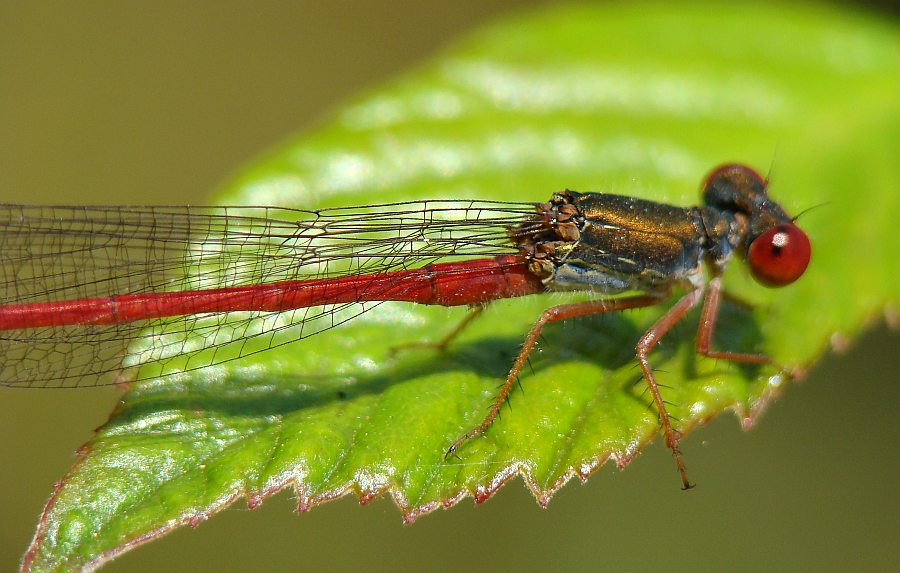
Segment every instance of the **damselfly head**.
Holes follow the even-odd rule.
[[[755,279],[765,286],[775,287],[788,285],[803,275],[810,261],[811,247],[807,236],[784,211],[779,204],[768,197],[767,181],[753,169],[743,164],[731,163],[716,168],[703,180],[703,197],[706,204],[743,222],[733,244],[744,256]]]

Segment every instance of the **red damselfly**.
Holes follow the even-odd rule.
[[[698,354],[747,364],[769,362],[763,355],[712,350],[711,342],[721,295],[721,276],[733,253],[746,260],[754,277],[767,286],[785,286],[803,275],[811,256],[808,238],[767,192],[767,181],[747,166],[730,163],[714,170],[702,183],[703,206],[683,208],[625,196],[562,191],[544,203],[512,203],[489,201],[422,201],[319,210],[301,210],[272,207],[113,207],[0,205],[0,384],[11,387],[83,387],[166,376],[165,363],[178,357],[177,372],[202,368],[259,351],[260,345],[243,346],[248,339],[263,340],[262,350],[280,343],[273,333],[287,331],[295,341],[329,329],[385,301],[478,307],[493,300],[559,290],[585,290],[597,294],[592,300],[550,307],[534,323],[485,420],[449,447],[447,455],[489,427],[514,385],[545,324],[581,316],[660,304],[677,288],[686,292],[636,343],[637,358],[656,407],[668,447],[672,450],[685,488],[690,487],[679,450],[679,439],[648,361],[650,350],[689,310],[704,301],[696,343]],[[209,352],[238,344],[237,353]]]

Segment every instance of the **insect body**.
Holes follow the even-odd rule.
[[[182,357],[190,370],[245,356],[244,341],[296,327],[296,340],[336,327],[339,311],[366,312],[362,302],[404,301],[447,306],[480,305],[493,300],[557,290],[586,290],[598,295],[592,300],[548,308],[534,324],[486,418],[447,449],[448,455],[489,427],[514,385],[545,324],[568,318],[660,304],[677,288],[686,292],[637,342],[636,353],[685,488],[690,487],[678,446],[679,441],[647,357],[656,344],[691,308],[704,301],[696,345],[699,354],[739,362],[766,363],[766,356],[711,350],[711,341],[721,294],[721,275],[733,255],[746,260],[755,279],[767,286],[784,286],[802,276],[810,260],[810,242],[783,209],[768,197],[766,181],[744,164],[727,164],[713,171],[703,183],[703,206],[684,208],[618,195],[564,191],[539,204],[486,201],[424,201],[324,210],[304,210],[270,207],[112,207],[0,205],[0,385],[15,387],[81,387],[167,375],[165,370],[145,375],[143,367]],[[153,342],[123,364],[122,354],[131,340],[138,336]],[[231,344],[241,349],[236,355],[203,352]]]

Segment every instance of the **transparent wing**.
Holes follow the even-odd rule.
[[[19,305],[130,294],[175,292],[263,284],[288,280],[334,278],[362,274],[378,274],[418,267],[437,261],[515,253],[508,233],[534,217],[535,205],[482,201],[422,201],[313,211],[271,207],[93,207],[0,205],[0,311]],[[0,385],[22,387],[80,387],[165,376],[240,358],[325,331],[375,307],[377,302],[321,306],[274,313],[252,312],[223,312],[117,324],[0,330]]]

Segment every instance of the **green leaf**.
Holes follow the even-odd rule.
[[[771,193],[792,214],[825,202],[799,220],[813,241],[814,258],[806,277],[784,290],[759,287],[736,262],[724,280],[730,293],[753,303],[752,310],[726,304],[717,331],[716,348],[765,352],[796,373],[813,362],[837,335],[852,336],[898,300],[898,164],[900,137],[898,33],[893,25],[818,7],[665,7],[660,5],[556,8],[498,24],[469,38],[433,62],[344,106],[321,130],[288,142],[239,176],[223,194],[222,203],[273,204],[309,208],[440,197],[541,201],[557,189],[602,190],[691,206],[701,177],[717,163],[739,159],[765,171],[776,156]],[[171,380],[134,385],[55,491],[24,561],[28,570],[63,570],[93,566],[183,524],[195,525],[242,496],[253,506],[279,489],[293,487],[301,510],[352,491],[364,501],[389,492],[407,520],[470,495],[481,502],[519,473],[542,505],[572,476],[586,478],[610,458],[623,467],[659,430],[634,363],[634,345],[662,308],[573,320],[549,327],[501,421],[459,450],[459,459],[443,460],[444,450],[484,415],[528,328],[545,308],[573,297],[556,294],[497,302],[441,355],[422,350],[390,356],[392,346],[418,340],[438,340],[466,311],[388,303],[318,337]],[[704,360],[693,353],[695,312],[650,356],[680,429],[686,431],[731,408],[748,426],[788,380],[784,370]]]

